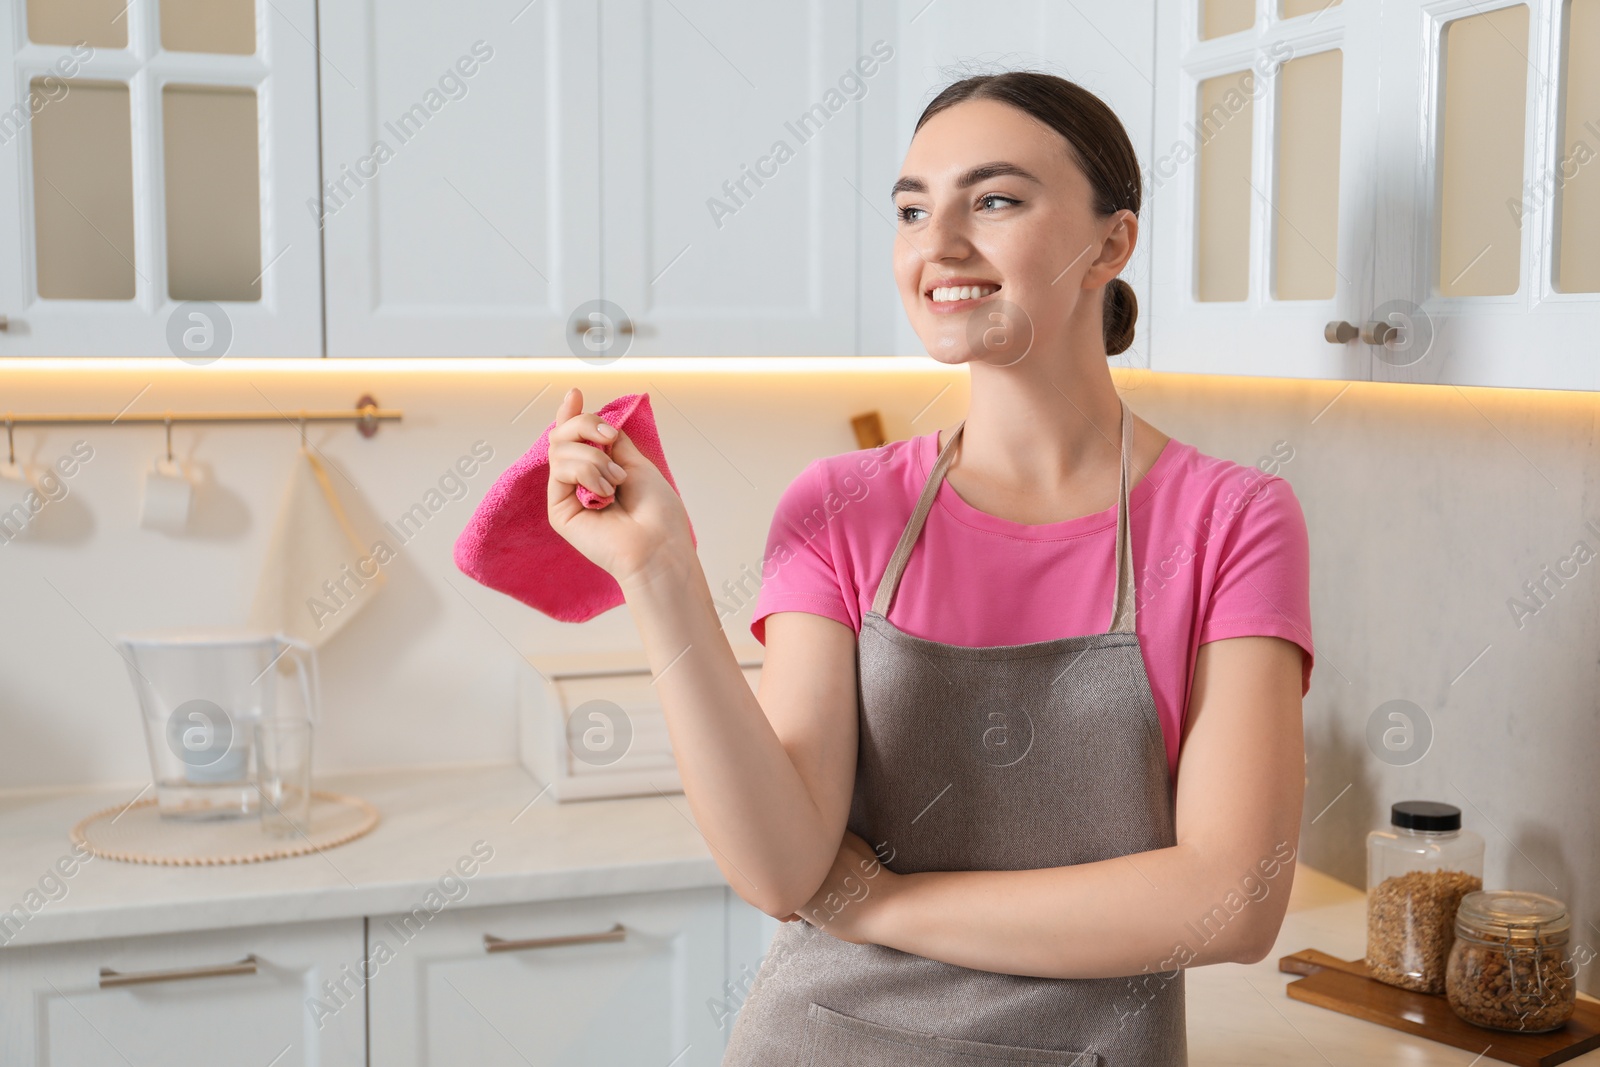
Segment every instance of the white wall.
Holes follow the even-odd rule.
[[[1305,708],[1310,765],[1302,850],[1307,861],[1357,885],[1364,880],[1363,840],[1395,800],[1419,797],[1455,802],[1488,841],[1487,886],[1544,890],[1576,906],[1576,940],[1593,943],[1600,914],[1594,816],[1600,805],[1595,765],[1600,755],[1600,561],[1584,564],[1519,630],[1507,605],[1542,568],[1600,540],[1584,523],[1599,520],[1600,427],[1588,394],[1191,377],[1116,371],[1131,406],[1167,433],[1212,454],[1251,464],[1285,441],[1294,452],[1280,472],[1295,486],[1310,528],[1317,667]],[[519,362],[503,373],[427,372],[374,364],[314,366],[314,373],[239,363],[165,369],[97,361],[92,372],[7,371],[5,408],[23,411],[118,410],[150,383],[137,409],[347,407],[365,390],[406,415],[367,441],[347,426],[312,428],[311,442],[346,475],[339,488],[360,523],[394,517],[413,505],[478,438],[496,453],[465,498],[447,505],[389,568],[390,586],[323,650],[325,721],[316,756],[318,770],[515,759],[511,680],[517,656],[639,644],[625,606],[582,625],[559,624],[458,574],[450,557],[454,539],[489,483],[539,436],[567,385],[580,385],[590,409],[621,392],[649,391],[714,589],[759,565],[772,508],[785,485],[812,457],[855,449],[848,418],[876,408],[893,439],[953,424],[965,410],[966,376],[921,359],[872,375],[829,360],[804,373],[685,374],[624,361],[602,370]],[[199,535],[180,540],[137,528],[138,473],[161,449],[160,427],[19,429],[18,455],[47,463],[85,439],[96,451],[29,541],[0,546],[0,787],[148,780],[144,744],[127,670],[106,638],[128,628],[243,622],[297,435],[286,425],[178,428],[176,452],[203,466],[212,482],[199,501]],[[1434,747],[1417,764],[1395,768],[1376,759],[1364,735],[1374,709],[1395,697],[1417,702],[1434,722]],[[748,604],[730,618],[729,633],[748,641]]]

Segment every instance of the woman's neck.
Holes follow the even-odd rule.
[[[1005,368],[971,362],[971,401],[947,480],[962,499],[981,511],[1027,525],[1057,522],[1103,511],[1117,502],[1121,439],[1121,402],[1106,364],[1075,374],[1068,367],[1039,361],[1025,369],[1026,360]],[[1166,444],[1166,436],[1135,418],[1130,478],[1134,485]],[[950,439],[948,429],[936,438],[940,447]]]

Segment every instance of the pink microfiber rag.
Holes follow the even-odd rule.
[[[548,515],[549,437],[556,424],[552,421],[532,448],[493,483],[454,545],[454,560],[461,571],[480,583],[508,595],[562,622],[582,622],[625,602],[619,585],[608,573],[590,561],[550,526]],[[647,393],[621,395],[594,413],[628,436],[633,445],[654,463],[673,490],[678,491],[665,458]],[[580,484],[574,491],[585,508],[601,509],[613,502],[614,496],[599,496]],[[611,446],[592,446],[610,454]]]

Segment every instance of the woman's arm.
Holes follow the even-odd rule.
[[[689,806],[729,885],[747,902],[776,917],[791,913],[815,892],[832,864],[845,828],[854,781],[857,734],[854,636],[849,628],[834,620],[801,612],[777,612],[768,616],[759,697],[752,693],[726,638],[698,558],[690,556],[623,585],[625,599],[642,636]]]
[[[850,628],[834,620],[794,611],[769,615],[760,697],[752,693],[727,640],[696,552],[682,500],[649,458],[596,415],[582,413],[582,392],[572,388],[560,403],[550,437],[549,517],[553,528],[592,562],[616,579],[640,631],[687,798],[697,824],[730,885],[744,900],[774,915],[788,914],[810,897],[828,872],[843,834],[853,787],[857,737],[854,639]],[[576,498],[577,484],[616,499],[603,509],[586,509]],[[599,446],[611,444],[610,457]]]
[[[872,942],[952,964],[1004,973],[1066,978],[1112,977],[1220,962],[1255,962],[1270,953],[1284,915],[1292,882],[1303,800],[1302,651],[1296,644],[1276,637],[1240,637],[1206,643],[1199,650],[1178,775],[1175,846],[1080,865],[1019,871],[931,872],[898,876],[872,863],[871,848],[850,834],[821,890],[799,913],[844,940]]]

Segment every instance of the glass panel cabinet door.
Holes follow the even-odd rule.
[[[1593,165],[1600,148],[1600,88],[1593,59],[1600,50],[1600,0],[1438,0],[1386,4],[1380,153],[1385,167],[1379,189],[1375,306],[1367,328],[1383,343],[1372,345],[1376,380],[1594,390],[1600,387],[1600,358],[1594,338],[1600,319],[1600,182]]]
[[[174,356],[199,365],[226,356],[321,356],[321,250],[315,215],[304,208],[317,194],[315,0],[170,0],[129,4],[116,0],[28,0],[7,6],[0,23],[0,58],[8,76],[0,79],[0,356],[107,355]]]
[[[1146,168],[1147,195],[1154,209],[1152,369],[1288,377],[1369,378],[1371,358],[1357,337],[1360,314],[1370,302],[1373,269],[1371,231],[1378,100],[1378,3],[1331,0],[1157,0],[1157,93],[1155,146]]]

